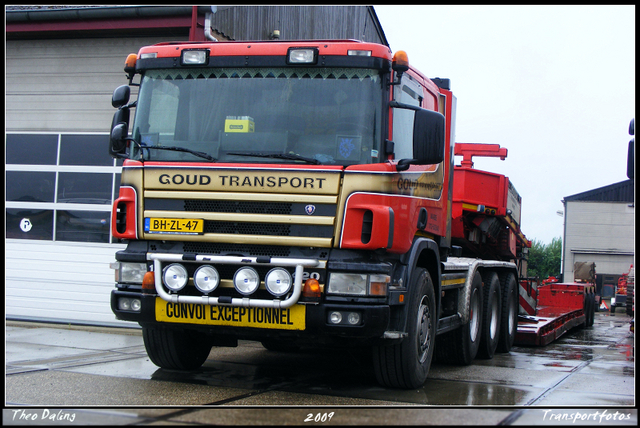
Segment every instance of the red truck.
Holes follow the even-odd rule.
[[[410,65],[403,50],[393,55],[387,46],[350,40],[308,41],[163,43],[145,47],[128,57],[124,67],[130,83],[115,89],[111,103],[117,108],[111,127],[110,154],[124,159],[119,194],[113,206],[112,233],[128,245],[115,255],[116,286],[110,300],[116,318],[140,323],[149,359],[162,368],[186,370],[201,367],[213,346],[237,346],[238,339],[258,340],[269,350],[286,350],[307,345],[329,347],[371,347],[377,381],[388,387],[416,388],[425,383],[434,354],[446,361],[468,364],[477,356],[490,359],[497,352],[509,352],[515,340],[518,320],[519,271],[529,242],[520,230],[521,199],[506,176],[472,169],[472,156],[506,156],[506,150],[492,145],[455,144],[455,98],[446,79],[430,79]],[[138,88],[137,100],[129,103],[131,87]],[[463,165],[454,166],[454,155],[463,155]]]

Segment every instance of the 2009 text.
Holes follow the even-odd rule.
[[[332,418],[334,416],[335,412],[332,412],[328,413],[316,413],[318,414],[309,413],[305,419],[304,422],[317,422],[315,423],[329,422]]]

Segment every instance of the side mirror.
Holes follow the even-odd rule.
[[[128,132],[126,124],[120,123],[113,128],[110,137],[110,147],[109,149],[111,156],[116,157],[120,154],[124,153],[126,149],[126,139]]]
[[[130,112],[129,108],[125,107],[118,109],[114,115],[112,122],[110,139],[109,152],[112,157],[117,157],[126,151],[126,140],[128,133],[128,127]]]
[[[127,85],[122,85],[114,90],[112,97],[112,106],[116,108],[120,108],[128,103],[130,96],[130,87]]]
[[[438,164],[444,160],[445,146],[445,117],[441,114],[437,112],[424,109],[417,109],[415,113],[413,133],[413,151],[416,164]]]

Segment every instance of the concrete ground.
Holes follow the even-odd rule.
[[[634,334],[629,331],[630,318],[621,311],[613,315],[607,312],[596,313],[594,328],[573,330],[555,342],[543,348],[515,347],[509,354],[497,354],[492,360],[477,360],[463,367],[434,363],[425,386],[417,390],[395,390],[378,386],[372,376],[367,354],[319,350],[294,353],[269,352],[258,342],[241,341],[239,348],[214,348],[202,369],[186,373],[161,369],[151,363],[146,354],[139,329],[108,328],[7,321],[6,327],[6,385],[2,424],[125,425],[303,425],[316,424],[363,425],[637,425],[637,412],[635,408]]]

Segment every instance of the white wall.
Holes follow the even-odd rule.
[[[100,132],[108,132],[115,109],[111,105],[111,96],[115,87],[129,83],[123,70],[125,59],[129,53],[137,53],[140,47],[166,41],[156,38],[61,39],[41,40],[6,40],[6,131]]]
[[[573,281],[573,264],[577,261],[594,261],[596,265],[596,273],[619,274],[626,273],[633,262],[635,247],[635,209],[632,204],[625,202],[593,202],[575,201],[566,203],[565,220],[564,265],[565,281]]]
[[[134,327],[134,323],[117,321],[110,307],[110,293],[114,288],[114,272],[108,265],[115,261],[115,252],[126,247],[120,244],[110,244],[59,242],[29,240],[7,239],[5,243],[5,311],[7,318],[14,318],[34,320],[89,323],[99,325],[116,325]]]

